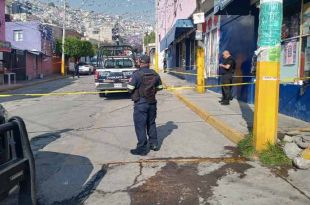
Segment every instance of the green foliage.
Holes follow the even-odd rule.
[[[155,43],[155,38],[156,38],[155,34],[156,36],[155,32],[151,32],[150,34],[146,34],[144,37],[144,44],[145,46],[149,44],[150,43]]]
[[[244,157],[251,158],[255,153],[255,149],[253,145],[254,139],[253,134],[248,134],[250,135],[247,135],[244,139],[239,142],[237,146],[240,151],[242,156]]]
[[[272,166],[276,166],[291,165],[292,163],[292,161],[286,156],[284,152],[280,146],[276,144],[277,145],[268,144],[268,148],[260,153],[259,157],[261,162],[265,165]]]
[[[62,44],[61,40],[57,39],[56,42],[56,53],[59,57],[62,53]]]
[[[65,39],[65,55],[68,57],[73,57],[77,59],[84,56],[88,56],[93,57],[95,54],[95,49],[92,44],[88,41],[83,41],[77,38],[73,37],[69,37]],[[62,42],[59,40],[57,40],[56,43],[56,54],[61,55],[62,53]]]
[[[238,148],[241,153],[242,156],[248,158],[252,158],[256,155],[257,156],[258,154],[259,159],[262,163],[263,164],[269,166],[280,166],[291,165],[292,161],[287,157],[282,149],[279,144],[271,145],[273,144],[268,144],[267,149],[266,149],[259,153],[256,153],[256,151],[254,145],[254,138],[253,134],[250,134],[247,136],[242,140],[238,143]]]

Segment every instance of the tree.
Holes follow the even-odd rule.
[[[155,40],[156,36],[155,32],[151,32],[150,34],[146,34],[144,37],[144,44],[145,46],[151,43],[155,43]]]
[[[73,58],[78,59],[81,57],[85,56],[93,57],[95,54],[95,50],[92,44],[88,41],[83,41],[75,37],[67,37],[65,40],[65,53],[66,57],[75,57]],[[62,42],[59,40],[57,40],[56,45],[56,54],[61,55],[62,53]]]

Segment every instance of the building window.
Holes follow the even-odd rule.
[[[20,41],[23,41],[23,31],[21,30],[15,30],[14,33],[14,41],[18,41],[16,42]]]
[[[99,31],[98,30],[94,30],[93,33],[95,35],[99,34]]]

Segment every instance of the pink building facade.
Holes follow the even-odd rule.
[[[159,68],[163,67],[164,58],[166,58],[167,63],[167,67],[170,68],[181,71],[184,70],[189,70],[194,68],[195,60],[195,52],[196,48],[195,41],[195,32],[196,28],[192,21],[192,16],[195,12],[197,8],[197,0],[157,0],[156,7],[157,38],[156,42],[159,54]]]
[[[5,41],[5,0],[0,0],[0,41]]]
[[[6,42],[5,41],[5,9],[5,0],[0,0],[0,47],[1,57],[3,54],[1,53],[6,52],[11,52],[11,47],[10,43]],[[4,59],[0,59],[1,60],[3,60]]]
[[[171,0],[158,0],[157,3],[157,15],[158,37],[158,41],[161,41],[170,29],[171,29],[178,19],[188,19],[194,12],[197,6],[196,0],[177,0],[179,1]]]

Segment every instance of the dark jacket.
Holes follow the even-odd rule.
[[[147,68],[140,68],[139,70],[135,71],[131,77],[129,82],[127,86],[128,90],[131,94],[137,94],[134,92],[137,92],[141,85],[141,80],[142,82],[141,76],[141,72],[146,73],[151,73],[156,75],[157,77],[155,86],[157,91],[162,90],[163,88],[162,82],[160,77],[154,70]],[[142,97],[137,101],[134,102],[138,103],[145,103],[146,101],[147,100]]]

